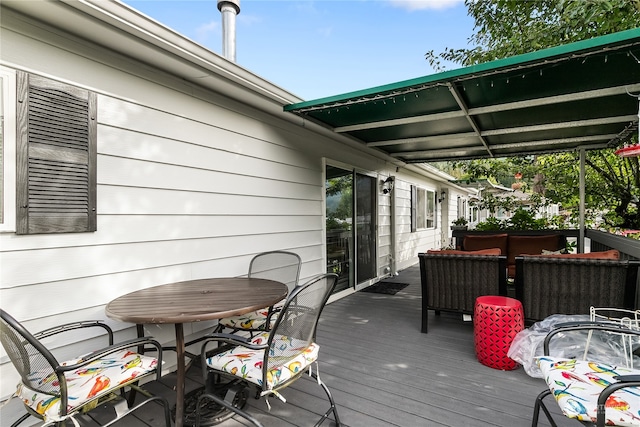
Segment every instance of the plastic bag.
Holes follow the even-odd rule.
[[[578,321],[589,321],[589,315],[563,315],[557,314],[535,323],[531,327],[520,332],[515,336],[507,354],[512,359],[521,364],[529,376],[542,379],[542,373],[535,362],[534,357],[543,355],[544,351],[543,345],[545,337],[557,324]],[[621,336],[611,333],[599,332],[592,335],[588,349],[589,360],[614,365],[627,366],[627,359],[622,344]],[[589,331],[574,331],[574,332],[559,334],[551,340],[549,354],[558,357],[583,359]],[[633,361],[635,366],[640,366],[640,359],[636,356]]]

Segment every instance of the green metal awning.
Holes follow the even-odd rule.
[[[640,79],[640,28],[477,65],[359,91],[285,106],[284,110],[329,127],[336,133],[348,135],[405,163],[416,163],[446,160],[535,154],[573,150],[580,148],[591,149],[615,146],[621,138],[637,130],[639,109]]]

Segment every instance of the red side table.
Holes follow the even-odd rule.
[[[481,296],[476,299],[474,310],[474,337],[476,354],[480,363],[492,368],[504,370],[512,370],[518,367],[518,363],[507,356],[509,348],[516,334],[524,329],[524,315],[521,302],[512,298],[501,296]]]

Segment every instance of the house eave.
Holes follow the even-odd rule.
[[[88,0],[34,1],[10,1],[3,1],[3,6],[94,43],[179,76],[195,84],[211,88],[218,92],[230,97],[238,97],[237,87],[241,87],[275,103],[281,108],[283,104],[300,98],[215,53],[119,1]]]

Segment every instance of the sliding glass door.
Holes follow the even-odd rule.
[[[356,184],[355,189],[356,199],[355,212],[356,231],[355,235],[357,246],[356,252],[357,256],[356,277],[356,285],[365,281],[376,277],[377,254],[376,247],[376,206],[377,202],[376,193],[376,179],[372,177],[356,173],[355,178]]]
[[[357,283],[361,283],[376,276],[377,257],[376,244],[376,179],[347,169],[327,165],[325,186],[326,196],[326,244],[327,272],[337,273],[339,277],[335,292],[355,287]]]

